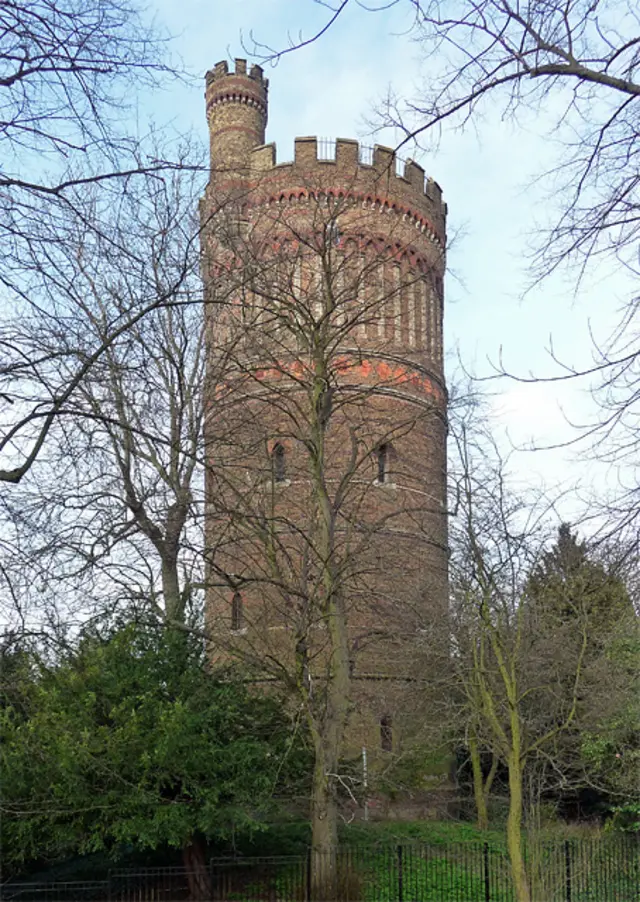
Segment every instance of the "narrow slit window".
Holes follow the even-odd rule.
[[[231,629],[237,631],[244,629],[244,603],[242,595],[239,591],[235,591],[232,597],[231,614]]]
[[[286,481],[286,470],[285,449],[283,445],[279,443],[276,443],[273,449],[272,455],[273,463],[273,474],[274,482],[278,483],[282,483]]]
[[[389,469],[390,447],[386,442],[378,447],[377,452],[377,481],[379,485],[389,481]]]
[[[389,752],[393,751],[393,737],[392,718],[388,715],[383,715],[380,720],[380,738],[382,751]]]

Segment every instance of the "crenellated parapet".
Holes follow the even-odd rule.
[[[224,61],[217,63],[215,67],[207,72],[205,77],[206,89],[207,111],[217,104],[232,103],[246,104],[260,109],[266,120],[267,108],[268,79],[265,78],[261,66],[253,65],[248,70],[246,60],[236,58],[234,71],[229,73],[228,63]]]
[[[397,162],[395,150],[386,146],[376,144],[372,149],[361,145],[354,139],[337,138],[334,142],[312,136],[296,138],[294,144],[294,161],[278,163],[275,143],[258,146],[251,151],[251,167],[257,170],[266,170],[278,167],[298,167],[306,170],[317,165],[324,168],[333,164],[348,172],[360,168],[368,174],[372,174],[379,180],[394,176],[412,187],[419,195],[423,195],[443,208],[442,212],[446,216],[446,206],[442,201],[442,190],[436,181],[426,176],[424,168],[411,159],[405,161],[401,175],[397,171]],[[325,154],[319,155],[320,146],[327,143],[333,145],[333,154],[329,157]],[[372,150],[370,163],[366,160],[368,150]]]
[[[318,235],[324,234],[329,223],[336,233],[332,243],[341,257],[362,260],[368,276],[354,288],[351,299],[369,311],[353,329],[353,339],[369,351],[383,344],[391,354],[405,353],[416,366],[425,365],[439,376],[442,370],[443,283],[445,263],[447,209],[440,187],[415,160],[400,161],[392,148],[381,145],[366,147],[355,140],[340,138],[332,140],[312,136],[295,138],[293,160],[279,163],[275,144],[264,144],[268,83],[259,66],[248,68],[245,60],[236,60],[233,73],[226,62],[219,62],[207,75],[207,112],[211,136],[211,179],[202,205],[204,268],[215,281],[218,266],[243,266],[246,257],[265,259],[275,254],[281,261],[304,259],[300,273],[294,277],[302,284],[319,284],[321,266],[311,250]],[[370,299],[383,291],[390,296],[373,311]]]
[[[224,167],[244,165],[252,149],[264,142],[268,110],[268,80],[264,77],[262,68],[254,64],[249,70],[245,59],[236,59],[234,71],[230,72],[226,61],[219,62],[206,75],[206,111],[210,134],[212,166],[216,165]]]
[[[268,109],[268,81],[259,65],[248,67],[246,60],[236,58],[233,72],[226,61],[219,62],[206,74],[206,104],[211,146],[211,180],[209,193],[246,200],[247,207],[290,204],[325,198],[357,204],[363,209],[394,215],[423,234],[443,251],[445,245],[447,208],[439,185],[414,160],[407,160],[399,170],[394,149],[380,145],[368,149],[352,139],[329,141],[312,136],[295,138],[294,160],[278,163],[275,144],[264,144]]]
[[[220,61],[210,70],[206,73],[205,78],[207,87],[212,83],[221,79],[236,76],[247,76],[264,87],[265,91],[268,87],[268,79],[264,78],[263,69],[258,65],[253,65],[248,69],[246,60],[237,58],[235,61],[234,71],[230,73],[227,60]]]
[[[406,160],[398,172],[396,155],[392,148],[378,145],[371,149],[362,147],[357,141],[339,138],[333,143],[333,156],[319,155],[319,148],[327,144],[314,137],[295,138],[294,160],[278,163],[275,144],[258,145],[249,152],[245,174],[252,186],[247,206],[254,208],[269,205],[302,204],[310,202],[336,202],[342,205],[356,204],[361,209],[396,217],[427,237],[443,252],[445,245],[447,207],[443,200],[440,186],[414,160]]]

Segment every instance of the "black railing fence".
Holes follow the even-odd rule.
[[[313,902],[324,899],[345,902],[516,902],[506,850],[499,843],[462,843],[342,848],[333,854],[250,858],[214,858],[198,873],[176,867],[112,870],[104,880],[45,883],[11,882],[1,886],[1,900],[27,902],[175,902],[191,899],[212,902]],[[529,842],[526,849],[527,868],[533,902],[640,902],[640,839],[611,837],[603,839]]]

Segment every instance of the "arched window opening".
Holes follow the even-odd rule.
[[[376,481],[378,484],[382,484],[390,482],[390,476],[389,469],[391,446],[387,443],[383,443],[378,447],[376,452],[377,464],[377,474]]]
[[[283,445],[279,443],[275,443],[272,453],[273,471],[273,478],[275,483],[282,483],[286,481],[286,470],[285,449]]]
[[[393,751],[393,739],[392,718],[388,715],[383,715],[380,720],[380,738],[382,751],[389,752]]]
[[[231,629],[235,631],[243,630],[244,626],[244,603],[242,595],[239,591],[235,591],[232,597],[231,612]]]
[[[327,242],[332,244],[337,247],[340,245],[341,235],[337,220],[332,218],[325,228]]]

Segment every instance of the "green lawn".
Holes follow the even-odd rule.
[[[340,837],[342,843],[353,845],[416,843],[441,844],[476,842],[504,843],[504,830],[494,829],[485,832],[478,830],[476,826],[468,822],[442,821],[388,821],[386,822],[361,822],[344,825],[341,830]]]
[[[480,830],[471,822],[446,820],[448,821],[360,821],[340,825],[340,841],[343,846],[364,846],[409,843],[444,844],[488,841],[493,848],[504,847],[505,841],[504,827],[497,826],[485,832]],[[301,854],[310,843],[310,828],[307,821],[292,821],[269,827],[267,831],[255,835],[252,843],[241,850],[246,854]],[[541,835],[545,839],[553,840],[564,839],[598,839],[602,832],[592,826],[580,826],[558,823],[545,828]]]
[[[339,899],[343,902],[410,902],[485,902],[487,874],[490,902],[515,902],[505,851],[487,849],[484,845],[468,844],[405,847],[401,856],[394,847],[344,849],[339,858],[338,867]],[[638,902],[640,889],[640,866],[632,848],[614,858],[606,854],[606,844],[586,844],[582,854],[573,859],[570,888],[572,902]],[[250,866],[244,873],[236,872],[223,898],[240,902],[297,902],[306,899],[306,872],[304,862],[273,862],[268,872],[255,870]],[[532,889],[535,902],[565,902],[568,893],[562,843],[540,849]]]
[[[360,822],[342,826],[339,870],[341,885],[340,898],[348,902],[397,902],[401,894],[404,902],[484,902],[488,872],[490,902],[514,902],[503,829],[481,832],[471,823],[423,821],[419,822]],[[633,842],[623,849],[624,838],[600,833],[592,829],[583,831],[556,825],[528,844],[526,855],[534,882],[534,898],[552,902],[566,899],[566,839],[570,844],[571,902],[639,902],[640,860]],[[304,900],[306,875],[303,861],[275,864],[268,879],[272,899]],[[275,840],[278,830],[271,835],[267,849],[253,854],[281,855],[302,855],[310,839],[308,824],[288,824],[280,838],[280,848]],[[245,902],[260,895],[252,893],[253,880],[249,879],[234,897]]]

